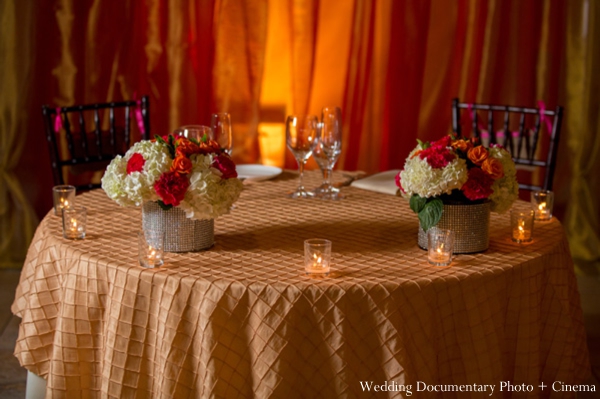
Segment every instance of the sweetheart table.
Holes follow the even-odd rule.
[[[248,184],[230,214],[215,220],[215,245],[210,250],[193,253],[167,253],[164,267],[144,270],[137,261],[136,233],[141,229],[141,209],[118,207],[100,189],[79,195],[75,202],[88,208],[87,237],[81,241],[63,239],[60,219],[49,212],[38,227],[23,268],[12,311],[22,319],[15,354],[23,367],[47,380],[47,398],[205,398],[294,397],[305,398],[372,398],[379,387],[378,397],[406,397],[408,388],[415,397],[480,398],[488,394],[470,391],[438,393],[444,387],[495,385],[494,397],[574,397],[574,393],[555,393],[547,386],[553,383],[580,384],[587,378],[590,369],[579,295],[564,229],[558,221],[536,222],[533,242],[519,245],[511,241],[509,215],[491,215],[490,246],[485,253],[456,256],[449,267],[434,267],[427,262],[427,254],[417,246],[418,219],[403,198],[350,187],[343,188],[346,198],[336,202],[285,198],[297,185],[297,174],[286,172],[272,180]],[[303,240],[322,237],[332,241],[332,272],[327,278],[312,278],[303,274]],[[532,392],[500,391],[501,382],[532,387]],[[305,174],[307,188],[321,183],[315,170]]]

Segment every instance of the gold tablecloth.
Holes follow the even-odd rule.
[[[142,269],[137,260],[136,234],[141,228],[141,209],[118,207],[100,189],[77,197],[78,204],[88,207],[87,237],[79,242],[62,238],[60,218],[49,213],[40,224],[30,247],[12,310],[22,320],[15,352],[22,366],[46,379],[48,398],[110,397],[115,398],[257,398],[278,397],[323,398],[400,397],[399,386],[409,387],[415,397],[479,398],[491,392],[417,392],[418,381],[429,386],[494,384],[494,397],[569,397],[537,386],[559,381],[571,384],[584,382],[590,370],[579,296],[567,242],[559,221],[536,222],[533,242],[522,246],[510,240],[509,216],[492,214],[489,250],[481,254],[456,256],[450,268],[429,266],[425,252],[417,247],[417,218],[403,198],[347,187],[345,200],[336,202],[288,199],[283,195],[297,186],[297,176],[288,172],[273,180],[247,185],[231,213],[215,221],[216,246],[206,252],[167,254],[165,265],[158,269]],[[333,271],[327,279],[313,279],[303,275],[303,239],[328,237],[333,243]],[[498,392],[502,382],[533,385],[531,393]],[[364,391],[368,383],[387,385],[390,392]],[[309,171],[306,182],[309,187],[319,184],[318,173]]]

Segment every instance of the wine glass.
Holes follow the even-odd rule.
[[[338,107],[323,107],[318,138],[313,155],[323,174],[323,184],[315,190],[315,196],[322,199],[333,200],[343,199],[344,195],[340,193],[339,189],[332,186],[331,181],[332,170],[341,153],[342,147],[342,122],[341,109]]]
[[[293,116],[287,116],[286,125],[286,141],[288,147],[298,162],[299,174],[299,184],[296,191],[289,193],[287,197],[294,198],[304,198],[314,196],[303,187],[303,176],[305,163],[310,156],[316,143],[318,119],[313,115]]]
[[[231,155],[233,147],[232,125],[231,124],[230,114],[222,112],[220,113],[213,113],[211,119],[211,126],[214,136],[212,137],[220,146],[227,154]]]
[[[203,141],[203,137],[211,138],[213,133],[211,128],[207,126],[201,125],[187,125],[179,128],[174,131],[175,137],[180,136],[200,142]]]

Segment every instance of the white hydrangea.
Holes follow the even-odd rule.
[[[239,179],[221,179],[221,172],[211,166],[214,156],[210,154],[206,155],[196,154],[189,157],[193,164],[192,171],[189,176],[190,186],[180,206],[185,211],[188,218],[195,219],[206,219],[215,218],[229,212],[231,206],[238,198],[242,190],[243,184]]]
[[[491,210],[497,213],[503,213],[507,211],[518,197],[519,187],[516,178],[516,169],[510,153],[501,147],[496,146],[489,149],[490,156],[499,160],[502,164],[504,172],[504,176],[494,182],[492,186],[493,192],[489,198],[492,202],[491,206]]]
[[[159,178],[161,174],[169,170],[171,161],[168,150],[165,146],[157,142],[147,141],[141,141],[134,144],[126,153],[123,157],[118,156],[111,161],[102,179],[102,187],[109,197],[118,203],[123,206],[138,206],[145,202],[159,199],[153,188],[155,181]],[[142,172],[133,172],[127,175],[127,164],[129,160],[135,153],[141,154],[145,161]]]
[[[160,199],[153,186],[163,173],[168,172],[173,161],[170,156],[167,146],[157,141],[141,141],[132,146],[123,157],[117,156],[110,163],[102,179],[102,187],[109,197],[122,206],[139,206],[147,201],[156,201]],[[192,170],[188,176],[190,185],[179,207],[186,212],[187,217],[193,219],[212,219],[229,212],[232,204],[238,199],[243,187],[242,182],[238,179],[221,179],[222,173],[211,166],[213,162],[213,154],[195,154],[190,156],[192,163]],[[145,160],[142,172],[133,172],[127,175],[127,164],[129,160],[135,153],[141,154]]]
[[[403,195],[409,197],[416,194],[423,198],[438,196],[442,194],[450,194],[452,190],[461,188],[468,178],[466,160],[457,157],[443,168],[439,169],[432,168],[425,159],[421,159],[418,155],[413,157],[418,148],[411,152],[405,163],[404,168],[400,173],[401,184],[404,191]]]

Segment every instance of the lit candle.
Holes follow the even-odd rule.
[[[63,237],[70,239],[81,239],[85,237],[86,231],[86,209],[83,207],[65,207],[62,212],[63,220]]]
[[[512,210],[511,212],[512,240],[519,243],[524,242],[532,241],[534,213],[534,210],[521,212],[522,211]]]
[[[305,252],[305,272],[310,275],[318,275],[323,276],[328,274],[330,270],[331,242],[327,240],[319,239],[311,239],[304,242]]]
[[[553,203],[554,195],[552,191],[537,191],[531,193],[531,204],[535,211],[535,220],[548,220],[552,219]]]
[[[148,268],[155,268],[160,266],[164,263],[163,259],[164,233],[163,231],[143,231],[138,233],[139,251],[139,261],[141,266]]]
[[[62,215],[62,210],[66,208],[73,206],[75,195],[75,187],[67,185],[54,186],[53,189],[54,211],[55,215]]]
[[[428,232],[428,262],[437,266],[445,266],[450,264],[452,260],[454,235],[452,231],[436,228],[431,228]]]

